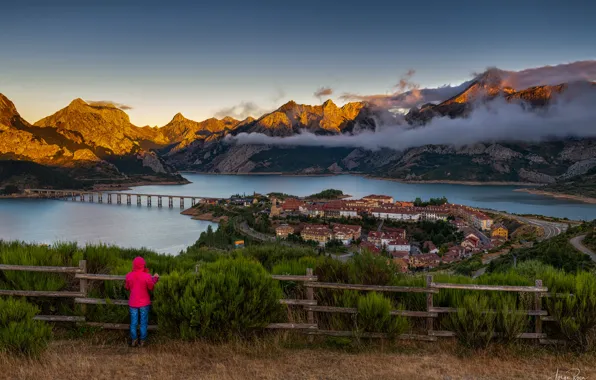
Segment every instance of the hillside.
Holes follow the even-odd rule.
[[[3,177],[0,183],[1,187],[13,181],[21,186],[38,185],[42,186],[61,187],[67,184],[74,186],[80,185],[79,180],[91,180],[91,184],[97,181],[104,183],[114,180],[120,183],[134,183],[142,177],[142,181],[182,181],[181,177],[173,175],[171,169],[155,152],[146,149],[142,146],[148,142],[162,146],[167,141],[158,130],[147,128],[139,128],[131,124],[125,112],[110,106],[92,106],[80,99],[76,99],[63,109],[43,119],[32,125],[22,118],[13,103],[0,93],[0,159],[5,169],[18,167],[23,170],[20,176]],[[39,165],[16,164],[16,161],[31,162]],[[62,179],[58,181],[49,180],[53,175]],[[8,159],[14,162],[3,162]]]

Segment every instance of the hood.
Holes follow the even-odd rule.
[[[134,271],[144,271],[145,267],[146,264],[144,259],[141,257],[137,257],[133,260],[132,265],[133,272]]]

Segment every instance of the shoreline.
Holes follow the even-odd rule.
[[[581,196],[562,193],[558,193],[540,190],[534,189],[521,188],[523,189],[519,189],[513,190],[519,192],[524,192],[535,195],[547,196],[552,198],[573,200],[588,204],[596,204],[596,198],[588,197]]]
[[[256,173],[252,172],[244,173],[229,172],[223,173],[192,171],[181,171],[178,173],[184,173],[206,175],[212,175],[216,176],[220,175],[243,176],[260,176],[271,175],[290,177],[326,177],[347,175],[379,180],[383,180],[411,184],[449,184],[475,186],[517,186],[540,187],[545,186],[545,184],[534,183],[530,182],[502,181],[468,181],[446,180],[408,180],[404,179],[378,176],[362,173],[349,172],[341,173],[305,174],[286,172],[260,172]]]

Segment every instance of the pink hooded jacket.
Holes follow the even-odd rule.
[[[153,290],[155,284],[159,279],[150,275],[148,270],[145,266],[145,260],[141,257],[136,257],[132,263],[132,271],[126,275],[125,282],[125,288],[130,291],[129,304],[130,307],[138,308],[147,306],[151,304],[149,293],[149,291]]]

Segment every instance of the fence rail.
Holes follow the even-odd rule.
[[[532,310],[521,310],[512,312],[534,317],[534,332],[528,332],[517,335],[519,339],[535,339],[544,344],[562,343],[561,341],[550,339],[542,331],[542,322],[556,321],[553,316],[549,316],[547,311],[542,309],[542,297],[565,297],[573,295],[554,293],[548,293],[548,288],[542,286],[542,280],[536,280],[535,286],[515,286],[435,283],[430,275],[426,276],[426,286],[422,287],[368,285],[318,282],[318,278],[309,267],[305,275],[271,275],[274,280],[302,282],[306,290],[305,299],[280,299],[280,303],[289,307],[301,307],[307,314],[307,323],[272,323],[266,326],[267,329],[283,329],[301,331],[309,335],[309,341],[316,335],[370,338],[387,338],[387,334],[349,331],[336,331],[319,329],[316,317],[317,313],[341,313],[354,315],[358,313],[357,308],[318,305],[314,295],[314,289],[369,291],[397,293],[426,293],[426,311],[392,310],[391,315],[412,318],[426,318],[426,334],[403,334],[396,337],[400,339],[436,341],[438,337],[455,337],[455,332],[434,329],[435,321],[442,314],[459,312],[459,308],[434,306],[432,297],[442,289],[534,293],[534,304]],[[88,297],[88,281],[124,281],[126,276],[121,275],[99,274],[87,273],[86,261],[82,260],[77,267],[24,266],[0,264],[0,271],[23,271],[73,274],[80,284],[78,291],[0,290],[0,296],[49,297],[72,298],[76,304],[81,304],[83,308],[87,305],[104,305],[108,304],[124,306],[128,305],[128,300],[93,298]],[[41,321],[76,323],[91,327],[124,330],[129,328],[129,324],[109,323],[88,321],[82,316],[48,315],[39,315],[34,318]],[[484,313],[496,313],[496,310],[485,310]],[[150,329],[157,329],[157,326],[151,325]]]

